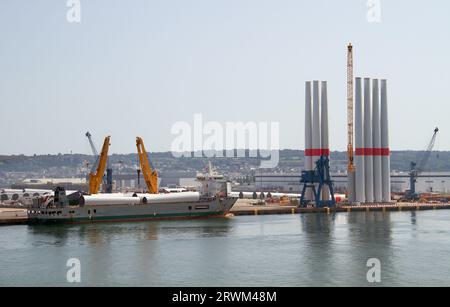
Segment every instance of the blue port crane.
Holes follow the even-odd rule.
[[[313,203],[314,202],[315,207],[319,208],[330,207],[335,207],[336,203],[334,195],[333,185],[333,181],[331,179],[329,164],[329,156],[322,155],[316,162],[315,170],[309,171],[302,171],[301,178],[301,184],[303,185],[300,202],[300,206],[305,207]],[[322,191],[324,186],[328,186],[331,198],[330,200],[322,200]],[[305,197],[306,192],[309,188],[312,190],[314,197],[314,201],[306,200]]]
[[[405,199],[411,201],[418,200],[419,196],[416,191],[416,187],[417,177],[422,173],[428,162],[430,157],[436,141],[437,133],[439,132],[439,128],[435,127],[431,140],[428,145],[422,158],[418,163],[411,161],[410,166],[409,178],[410,182],[410,189],[406,191],[405,195]]]

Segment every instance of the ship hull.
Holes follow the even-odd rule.
[[[236,202],[237,198],[230,198],[211,199],[192,202],[143,204],[135,205],[128,204],[118,205],[102,205],[70,206],[57,208],[35,209],[28,210],[28,218],[30,223],[85,223],[108,222],[127,222],[156,220],[179,219],[192,219],[216,217],[224,217]]]

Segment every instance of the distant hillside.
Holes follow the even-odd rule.
[[[80,168],[87,162],[92,163],[94,160],[93,156],[78,154],[60,154],[56,155],[43,155],[27,156],[23,155],[5,156],[0,156],[0,172],[39,172],[46,169],[67,168]],[[175,170],[196,170],[204,168],[209,159],[220,169],[237,171],[244,166],[251,167],[257,167],[259,160],[255,158],[217,158],[213,159],[184,157],[186,158],[174,158],[170,152],[149,153],[156,168],[160,169]],[[393,151],[391,158],[391,170],[407,171],[411,161],[418,161],[424,156],[424,152],[420,151]],[[303,151],[297,150],[281,150],[278,171],[287,171],[292,168],[299,169],[303,167]],[[432,152],[425,171],[450,171],[450,151],[443,152]],[[115,154],[110,157],[111,163],[121,165],[124,172],[131,170],[134,171],[138,161],[136,154]],[[333,167],[345,168],[346,162],[346,152],[332,152],[331,157]]]

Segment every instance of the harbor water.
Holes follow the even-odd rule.
[[[418,212],[365,212],[325,214],[242,216],[214,219],[125,223],[102,223],[96,224],[35,226],[21,225],[0,227],[0,286],[220,286],[450,286],[450,210],[437,210]],[[372,268],[367,266],[368,259],[380,260],[381,283],[368,283],[367,272]],[[68,283],[67,276],[69,259],[79,259],[80,268],[80,283]]]

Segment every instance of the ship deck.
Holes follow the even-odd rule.
[[[328,214],[342,212],[390,212],[413,211],[436,210],[446,210],[450,209],[450,204],[436,203],[399,203],[377,204],[354,206],[339,206],[335,208],[300,208],[294,205],[267,204],[261,205],[256,201],[250,200],[245,200],[239,199],[230,211],[230,213],[236,216],[251,215],[267,215],[290,214],[320,213],[324,213]],[[0,208],[0,225],[28,224],[27,211],[28,210],[19,208]]]
[[[28,220],[27,215],[27,211],[26,209],[16,208],[0,208],[0,225],[22,224],[26,224]]]

